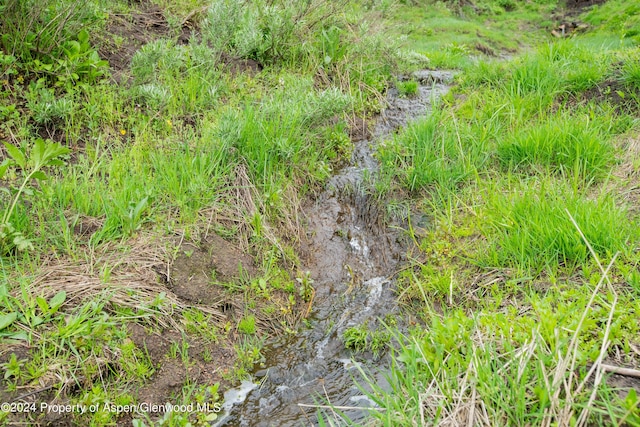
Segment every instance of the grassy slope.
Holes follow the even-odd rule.
[[[520,41],[530,47],[509,61],[471,60],[468,55],[478,41],[466,31],[481,25],[486,17],[459,18],[452,11],[439,12],[443,5],[401,7],[393,18],[413,22],[407,31],[410,47],[435,58],[434,64],[462,68],[456,89],[429,118],[415,124],[378,150],[384,173],[378,192],[409,195],[396,201],[429,218],[428,225],[407,230],[416,243],[410,254],[414,266],[398,277],[400,297],[409,312],[421,316],[423,324],[397,336],[401,346],[394,351],[395,364],[390,378],[391,392],[380,390],[371,396],[383,410],[371,412],[382,425],[585,425],[640,425],[639,384],[634,380],[608,374],[606,365],[638,368],[639,327],[638,222],[638,112],[640,107],[638,27],[635,2],[617,0],[583,12],[579,19],[590,24],[585,33],[560,40],[537,30],[533,39],[495,27],[487,28],[497,48],[508,49]],[[554,6],[517,2],[514,23],[504,14],[498,18],[513,25],[531,5],[550,11]],[[439,25],[440,21],[463,22],[454,28]],[[545,15],[534,21],[549,22]]]
[[[377,36],[373,11],[364,16],[347,2],[246,2],[227,1],[87,2],[53,0],[42,2],[2,2],[3,24],[0,113],[3,148],[0,238],[0,361],[4,370],[3,401],[26,394],[37,403],[54,399],[75,405],[132,404],[143,401],[219,402],[218,388],[237,383],[261,359],[260,348],[267,336],[291,332],[308,310],[311,292],[294,250],[300,231],[298,208],[302,199],[314,191],[351,152],[348,124],[354,115],[365,116],[380,108],[376,95],[389,81],[394,51]],[[104,425],[138,419],[157,418],[157,414],[131,416],[102,411],[64,416],[77,425]],[[215,413],[181,414],[168,414],[162,422],[206,424]],[[37,411],[25,415],[0,412],[0,421],[40,423],[47,415]],[[45,160],[38,147],[49,150]]]
[[[392,382],[396,393],[377,396],[389,425],[414,425],[424,404],[429,418],[451,413],[464,421],[471,401],[495,424],[536,424],[565,408],[583,409],[592,389],[574,390],[589,364],[598,358],[605,333],[611,344],[604,351],[616,363],[638,367],[632,351],[637,340],[637,238],[632,195],[639,163],[631,138],[637,125],[627,109],[637,112],[637,31],[632,2],[610,2],[583,18],[593,26],[587,35],[545,46],[553,4],[500,1],[450,9],[447,5],[416,2],[387,9],[384,1],[332,10],[340,1],[311,10],[323,18],[319,26],[313,15],[292,26],[293,8],[258,12],[263,2],[254,2],[253,14],[240,14],[235,1],[214,1],[215,10],[208,15],[202,1],[159,2],[157,6],[95,1],[76,11],[67,30],[47,35],[37,51],[51,50],[61,61],[4,40],[2,62],[1,135],[31,158],[38,136],[53,138],[72,150],[59,156],[67,163],[43,168],[51,179],[37,183],[30,179],[3,229],[0,325],[6,398],[39,389],[38,400],[51,400],[59,390],[69,404],[133,403],[172,366],[181,381],[171,402],[216,401],[217,389],[204,384],[236,382],[260,358],[259,349],[263,337],[292,328],[307,309],[307,290],[296,259],[297,205],[349,155],[348,125],[351,117],[377,111],[376,93],[384,88],[396,57],[388,37],[376,37],[382,17],[391,18],[393,35],[417,54],[403,55],[405,68],[424,66],[423,54],[433,67],[463,68],[458,88],[433,117],[409,130],[379,153],[384,172],[377,191],[386,196],[396,190],[411,197],[397,201],[433,215],[430,229],[413,229],[415,266],[400,277],[401,298],[425,323],[405,336]],[[253,255],[253,272],[227,276],[207,272],[202,280],[237,310],[232,318],[220,312],[220,304],[196,304],[176,297],[157,276],[175,259],[194,268],[183,277],[196,277],[200,245],[213,232]],[[124,50],[132,36],[113,36],[113,22],[138,16],[138,24],[162,22],[158,33],[139,35],[146,43],[119,72],[119,85],[101,81],[111,73],[92,52]],[[637,417],[635,396],[620,402],[608,386],[599,387],[592,414],[593,421]],[[620,250],[610,274],[612,287],[601,286],[588,311],[586,306],[602,274],[564,212],[567,207],[605,264]],[[134,334],[133,323],[166,336],[167,348],[145,349]],[[472,61],[477,52],[511,53],[521,48],[531,53],[508,64]],[[101,411],[72,417],[76,424],[102,425],[118,421],[116,414]],[[260,62],[266,68],[258,74],[231,72],[228,56]],[[9,164],[1,188],[18,187],[31,165]],[[218,368],[222,359],[225,367],[209,379],[192,375],[191,366]],[[186,18],[199,35],[184,45],[178,42]],[[569,372],[577,372],[569,393],[555,383]],[[2,212],[7,213],[13,196],[2,192]],[[206,413],[191,416],[192,423],[205,423]],[[187,418],[173,414],[167,422],[179,424]],[[88,42],[75,24],[90,28]],[[574,356],[577,360],[567,368],[558,362]],[[607,328],[614,293],[618,298]],[[31,13],[58,13],[33,7]],[[424,394],[431,385],[441,392]],[[25,30],[38,34],[42,26]]]
[[[497,2],[477,2],[473,5],[462,2],[463,6],[455,6],[456,3],[416,1],[403,5],[399,5],[389,12],[392,24],[390,26],[397,36],[404,40],[408,48],[429,58],[433,68],[456,68],[469,63],[472,55],[484,54],[493,56],[510,55],[541,40],[552,25],[550,14],[555,6],[555,2],[504,2],[508,10]]]

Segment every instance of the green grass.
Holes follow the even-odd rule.
[[[388,11],[395,25],[394,32],[408,49],[424,55],[429,59],[429,66],[433,68],[462,68],[472,64],[471,54],[488,54],[494,57],[506,52],[514,52],[521,49],[523,45],[530,46],[547,37],[545,30],[551,27],[550,12],[556,8],[556,2],[487,1],[470,4],[459,2],[418,1],[400,5]]]
[[[415,96],[418,92],[418,82],[411,80],[409,81],[401,81],[396,84],[398,91],[401,96],[408,97]]]
[[[619,395],[614,387],[603,381],[595,388],[586,385],[587,363],[595,361],[602,353],[601,343],[603,336],[610,339],[615,347],[636,333],[636,326],[625,310],[638,308],[635,304],[611,305],[611,294],[598,296],[595,304],[588,309],[589,290],[576,295],[572,291],[554,290],[543,296],[531,295],[524,313],[514,305],[506,304],[502,307],[490,307],[470,315],[459,309],[448,309],[442,314],[431,313],[424,328],[419,328],[397,337],[402,343],[394,354],[395,363],[389,376],[390,392],[372,384],[374,392],[369,395],[383,410],[370,413],[384,425],[417,425],[424,419],[428,425],[439,425],[452,417],[460,423],[475,421],[484,425],[539,425],[545,422],[574,422],[583,415],[594,425],[605,425],[638,419],[637,396],[631,393],[625,398]],[[608,315],[612,325],[604,330],[593,328],[597,322],[607,323]],[[588,404],[592,393],[595,400]]]
[[[408,127],[378,149],[383,174],[376,190],[424,221],[409,220],[407,234],[414,243],[408,250],[410,265],[397,275],[398,296],[408,312],[423,319],[417,328],[401,333],[390,327],[395,346],[388,390],[377,386],[363,370],[363,382],[374,391],[369,395],[380,408],[369,412],[381,425],[538,425],[557,423],[599,425],[637,424],[640,420],[637,393],[605,376],[595,379],[590,367],[619,355],[615,364],[637,366],[638,360],[632,349],[637,331],[637,268],[638,264],[637,201],[625,197],[629,165],[637,162],[637,153],[622,151],[625,141],[638,136],[634,4],[614,0],[595,8],[582,17],[592,25],[586,33],[551,42],[541,33],[534,33],[529,50],[507,61],[469,59],[474,42],[465,42],[466,51],[456,56],[447,51],[447,43],[461,43],[480,16],[452,6],[444,13],[445,4],[401,6],[393,19],[405,25],[409,48],[438,59],[431,64],[461,68],[458,84],[429,117]],[[553,28],[543,17],[554,5],[537,7],[543,30]],[[465,20],[456,28],[439,29],[438,20]],[[499,16],[524,12],[525,6],[515,1],[516,10]],[[509,49],[496,38],[494,49]],[[488,29],[498,36],[495,24]]]
[[[634,66],[633,54],[605,51],[594,54],[576,39],[543,45],[535,51],[507,62],[483,61],[468,67],[458,78],[460,85],[428,118],[419,121],[401,132],[393,141],[385,142],[378,151],[383,168],[383,177],[379,186],[382,191],[389,191],[394,181],[413,192],[429,189],[453,190],[483,174],[490,173],[498,166],[517,174],[561,175],[571,180],[574,186],[584,186],[605,179],[618,160],[614,139],[636,126],[633,114],[619,114],[620,105],[613,102],[590,100],[586,93],[612,79],[626,85],[628,93],[620,95],[631,109],[638,94],[632,89],[630,73]],[[616,65],[621,57],[623,61],[620,67]],[[455,96],[463,99],[454,103]]]
[[[501,163],[516,171],[523,170],[540,169],[555,173],[562,173],[569,178],[573,176],[586,181],[605,176],[616,160],[614,148],[610,141],[612,117],[600,116],[596,119],[589,119],[587,115],[570,115],[566,113],[544,119],[539,122],[534,121],[523,127],[512,137],[507,137],[497,143],[497,157]]]
[[[611,34],[618,38],[618,42],[622,44],[637,44],[640,36],[640,21],[638,18],[638,5],[634,3],[618,0],[614,0],[595,7],[584,16],[585,21],[595,27],[595,34]]]
[[[119,18],[144,13],[136,2],[8,1],[0,4],[0,140],[11,142],[0,150],[0,355],[5,376],[2,389],[15,396],[41,386],[78,404],[136,404],[137,394],[167,362],[186,368],[215,361],[216,350],[233,352],[216,378],[236,383],[264,359],[260,350],[271,333],[292,333],[313,299],[313,282],[303,271],[297,250],[304,232],[300,209],[352,155],[348,124],[358,117],[372,118],[383,107],[382,93],[394,83],[402,96],[411,97],[419,90],[415,81],[392,77],[417,68],[458,68],[455,88],[425,117],[378,146],[381,171],[375,182],[376,195],[391,215],[418,218],[406,231],[413,244],[397,281],[400,301],[420,326],[400,334],[395,323],[372,331],[365,325],[347,329],[342,338],[348,348],[377,357],[393,346],[392,393],[374,388],[373,399],[385,410],[375,414],[385,425],[416,425],[424,415],[436,425],[451,413],[468,422],[459,404],[473,401],[491,425],[537,425],[546,420],[575,422],[585,409],[590,424],[638,423],[637,397],[619,395],[607,381],[577,389],[599,357],[620,356],[619,363],[638,366],[632,348],[638,335],[637,207],[625,180],[633,181],[638,154],[623,152],[624,142],[637,137],[640,90],[637,5],[629,0],[612,0],[586,11],[587,33],[561,40],[551,39],[556,1],[485,0],[473,2],[370,2],[185,0],[157,2],[162,35],[141,24],[147,41],[115,79],[100,52],[125,50],[123,35],[109,33]],[[253,259],[255,266],[230,279],[203,263],[209,289],[223,302],[209,306],[179,299],[164,282],[175,257],[188,258],[216,232]],[[218,401],[218,388],[186,377],[175,401]],[[166,355],[151,354],[134,341],[134,323],[151,336],[175,332]],[[137,424],[208,425],[213,414],[153,416],[149,414],[137,418]],[[84,426],[123,422],[115,414],[101,411],[69,418]],[[617,257],[608,275],[611,287],[567,213],[572,215],[602,263]],[[186,18],[199,35],[186,43],[178,39]],[[243,308],[221,315],[218,311],[238,304]],[[253,72],[234,69],[237,64],[253,65]],[[2,412],[1,422],[16,421]],[[570,370],[562,362],[575,359]]]
[[[250,316],[245,317],[239,322],[238,326],[238,330],[242,333],[248,335],[254,335],[256,332],[256,320],[254,316],[250,315]]]
[[[616,201],[614,197],[603,194],[591,200],[581,194],[575,193],[559,184],[549,183],[536,184],[529,182],[525,187],[510,194],[501,194],[496,187],[488,198],[486,209],[487,227],[485,233],[490,242],[489,248],[486,254],[486,264],[499,267],[514,267],[524,273],[546,270],[555,273],[561,265],[571,271],[588,260],[589,250],[571,220],[575,220],[598,255],[603,258],[609,258],[619,251],[626,252],[638,237],[634,224],[628,220],[628,214]]]
[[[285,87],[266,99],[260,109],[250,104],[237,111],[231,111],[221,117],[218,137],[237,153],[240,161],[246,162],[253,181],[268,193],[283,186],[283,179],[310,185],[329,177],[329,157],[336,157],[335,146],[319,144],[319,125],[334,115],[344,113],[346,108],[350,103],[350,98],[337,91],[329,90],[313,94],[312,81],[291,75],[280,77],[286,82]]]
[[[453,189],[473,175],[474,171],[481,167],[486,158],[485,140],[480,136],[473,135],[464,123],[460,123],[443,111],[435,110],[430,116],[411,125],[393,140],[385,143],[379,151],[384,174],[398,177],[402,185],[412,191],[417,191],[435,187]]]

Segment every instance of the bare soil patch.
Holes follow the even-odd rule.
[[[613,76],[582,92],[572,94],[564,95],[559,99],[566,103],[566,108],[572,108],[577,104],[585,104],[589,102],[593,102],[597,104],[609,103],[617,112],[627,114],[636,115],[640,114],[640,92],[634,90],[624,85],[624,83]]]
[[[585,12],[587,8],[605,3],[608,0],[565,0],[564,4],[564,8],[559,9],[558,12],[553,15],[552,18],[556,23],[551,33],[554,36],[559,38],[568,37],[576,33],[582,32],[588,29],[588,25],[582,22],[579,18],[580,15]]]
[[[605,3],[608,0],[565,0],[565,7],[571,11],[576,10],[582,12],[584,8]]]
[[[638,101],[638,97],[640,97],[640,93],[635,93],[636,97],[630,96],[628,88],[623,85],[619,80],[609,79],[586,91],[582,95],[582,99],[586,101],[592,100],[599,103],[604,102],[608,102],[618,110],[618,111],[630,113],[637,113],[640,109],[640,104]]]
[[[371,132],[369,122],[363,117],[355,117],[347,122],[348,126],[348,133],[350,138],[352,142],[356,142],[364,140],[371,138]]]
[[[608,386],[616,389],[620,398],[624,400],[633,389],[636,393],[640,393],[640,378],[629,375],[615,373],[611,373],[609,370],[605,369],[607,373],[606,382]],[[637,362],[634,364],[622,361],[620,356],[616,357],[610,357],[602,363],[604,364],[624,370],[625,368],[630,370],[637,371],[640,367]]]
[[[236,76],[244,73],[253,76],[257,75],[263,68],[262,64],[252,59],[240,58],[235,57],[225,52],[223,52],[220,57],[220,61],[224,64],[224,66],[229,72],[232,76]]]
[[[189,337],[184,338],[186,342],[191,362],[186,366],[179,357],[172,358],[170,352],[173,345],[183,346],[183,336],[175,330],[153,331],[148,331],[138,324],[130,324],[128,330],[131,338],[138,348],[146,352],[157,369],[156,373],[152,377],[138,392],[138,401],[153,404],[161,404],[172,400],[172,396],[176,394],[188,382],[209,385],[217,383],[222,383],[224,388],[230,386],[223,378],[226,368],[233,366],[235,359],[235,353],[230,342],[226,341],[221,343],[212,342],[208,343]]]
[[[223,309],[231,303],[223,288],[218,284],[232,282],[255,276],[256,270],[252,258],[245,253],[238,247],[216,235],[211,235],[199,244],[185,242],[180,246],[178,255],[172,265],[169,275],[169,288],[181,299],[195,303],[214,306]]]

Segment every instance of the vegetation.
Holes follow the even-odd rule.
[[[9,402],[63,402],[80,407],[136,404],[148,400],[221,405],[221,392],[245,378],[264,358],[260,351],[269,336],[295,333],[314,307],[315,284],[300,259],[305,232],[301,206],[316,195],[335,171],[349,162],[358,121],[372,119],[382,110],[387,89],[411,99],[421,90],[418,81],[406,76],[417,69],[457,69],[455,86],[427,115],[376,147],[380,170],[366,190],[390,212],[396,206],[427,222],[405,221],[409,262],[394,277],[399,300],[411,326],[385,320],[373,330],[366,324],[346,328],[340,339],[358,356],[391,354],[390,391],[370,381],[373,422],[388,425],[565,425],[640,425],[640,401],[634,389],[610,374],[616,366],[638,369],[640,289],[637,179],[639,175],[640,23],[636,1],[616,0],[570,10],[553,0],[404,1],[368,0],[164,0],[152,1],[0,0],[0,277],[0,365],[4,373],[0,395]],[[199,412],[134,413],[100,410],[63,414],[72,425],[208,425],[218,417],[214,409]],[[50,423],[42,411],[4,411],[0,423]]]
[[[414,214],[430,215],[429,228],[408,228],[415,245],[411,251],[412,267],[399,274],[399,295],[409,311],[421,315],[420,325],[403,333],[391,331],[400,344],[394,349],[389,391],[368,380],[374,391],[369,396],[379,408],[370,413],[384,425],[637,425],[640,421],[637,387],[624,387],[619,377],[609,374],[618,366],[638,367],[637,343],[637,269],[638,263],[637,200],[627,192],[638,174],[637,132],[638,92],[629,77],[638,62],[637,21],[629,2],[610,1],[602,5],[581,10],[580,20],[589,24],[585,32],[561,39],[533,39],[537,45],[508,60],[470,59],[470,52],[460,56],[437,54],[437,63],[461,68],[455,89],[430,116],[412,125],[378,149],[384,173],[377,187],[379,198],[405,196]],[[429,57],[427,46],[437,38],[459,37],[454,30],[440,30],[432,39],[410,32],[409,41]],[[531,3],[512,3],[516,11],[531,8]],[[461,16],[454,7],[448,6],[451,16]],[[499,46],[499,31],[491,39]],[[555,6],[536,4],[537,9]],[[445,51],[441,45],[430,49]],[[545,23],[540,29],[553,29]]]
[[[363,15],[357,4],[349,2],[186,1],[154,2],[51,0],[41,2],[9,0],[0,3],[2,34],[0,41],[0,136],[2,140],[0,173],[0,300],[1,359],[8,399],[19,399],[23,390],[44,403],[61,394],[71,405],[134,404],[154,398],[179,402],[194,394],[215,403],[218,393],[199,388],[220,382],[226,388],[243,378],[262,358],[260,351],[266,337],[276,333],[293,333],[301,319],[309,314],[313,279],[300,272],[296,249],[301,231],[297,210],[302,200],[315,192],[352,151],[347,127],[353,115],[371,115],[382,107],[380,94],[390,80],[397,60],[395,50],[375,28],[374,12]],[[123,412],[90,411],[66,414],[74,425],[104,425],[122,421]],[[217,415],[177,414],[160,419],[152,413],[133,419],[139,424],[208,423]],[[27,414],[1,413],[3,422],[41,423],[45,414],[31,411]],[[163,372],[170,372],[180,392],[162,385]],[[196,366],[203,372],[216,372],[212,378],[192,375]]]

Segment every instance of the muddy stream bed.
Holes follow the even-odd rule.
[[[397,309],[392,277],[402,263],[406,248],[399,227],[382,221],[384,213],[368,198],[366,189],[375,178],[378,168],[374,155],[375,147],[410,122],[429,113],[432,102],[448,91],[453,75],[445,71],[420,71],[411,76],[420,83],[418,93],[411,97],[401,97],[394,88],[387,93],[387,107],[378,118],[370,138],[356,142],[351,162],[330,179],[325,190],[305,211],[307,226],[307,241],[303,250],[309,256],[306,268],[311,274],[315,294],[309,327],[304,327],[294,336],[285,336],[267,343],[263,351],[265,363],[253,373],[253,381],[246,381],[239,387],[225,392],[225,413],[216,426],[296,426],[317,424],[316,409],[301,405],[328,404],[344,407],[370,407],[374,405],[357,386],[354,378],[359,379],[358,364],[377,382],[384,385],[384,375],[388,361],[385,357],[378,359],[366,354],[355,361],[352,352],[345,347],[341,338],[345,330],[353,326],[366,324],[373,329],[384,316],[395,316]],[[366,410],[342,410],[354,421],[367,416]]]

